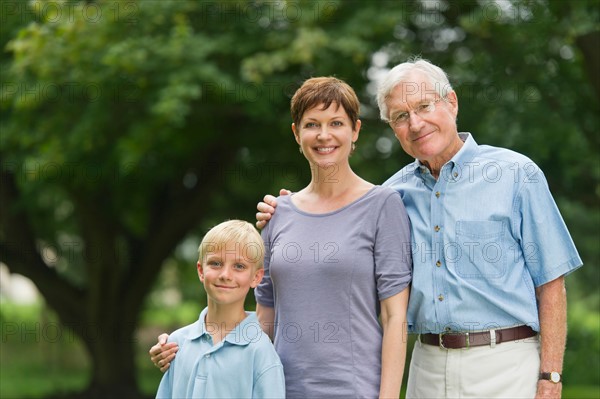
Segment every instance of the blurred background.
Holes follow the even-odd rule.
[[[153,397],[161,376],[146,354],[158,335],[194,321],[206,300],[196,275],[197,244],[209,227],[231,217],[254,221],[256,203],[267,193],[303,188],[311,177],[304,158],[299,154],[290,129],[289,98],[305,78],[330,74],[350,82],[361,99],[363,128],[352,163],[357,174],[379,185],[409,161],[389,127],[379,120],[374,95],[377,81],[389,68],[417,54],[446,69],[460,100],[459,130],[472,132],[478,143],[511,148],[532,158],[542,169],[586,266],[566,278],[569,301],[569,332],[564,371],[564,398],[600,397],[600,139],[599,135],[600,63],[600,3],[596,0],[563,0],[246,1],[124,0],[90,1],[0,1],[0,114],[1,209],[0,218],[0,398],[62,397]],[[246,307],[255,308],[250,295]]]

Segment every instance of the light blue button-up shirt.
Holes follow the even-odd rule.
[[[177,342],[179,349],[177,355],[162,379],[157,392],[157,398],[285,398],[285,384],[282,364],[268,336],[262,331],[255,314],[247,312],[248,316],[218,344],[213,345],[210,331],[211,326],[204,323],[207,307],[202,312],[197,322],[177,330],[169,336],[169,342]]]
[[[469,133],[459,133],[464,145],[454,157],[443,166],[437,181],[418,160],[403,168],[384,183],[400,192],[411,222],[412,234],[411,246],[414,266],[408,313],[409,331],[415,333],[438,333],[450,331],[476,331],[526,324],[539,332],[539,321],[534,288],[581,267],[582,262],[551,194],[542,171],[528,158],[510,150],[477,144]]]

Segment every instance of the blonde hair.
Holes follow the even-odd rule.
[[[228,244],[234,244],[234,250],[246,261],[254,264],[256,270],[263,268],[263,264],[265,249],[264,243],[259,233],[250,223],[240,220],[230,220],[221,223],[215,226],[208,231],[202,240],[198,248],[199,258],[199,262],[203,262],[207,253],[211,252],[224,251],[229,252]]]

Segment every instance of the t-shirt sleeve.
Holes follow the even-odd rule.
[[[272,222],[269,222],[264,228],[261,233],[265,246],[264,269],[264,275],[262,280],[254,291],[256,302],[262,306],[265,306],[273,308],[274,304],[273,283],[270,277],[270,262],[272,254],[271,243],[272,245],[271,234],[271,228]]]
[[[379,300],[383,300],[401,292],[409,285],[412,275],[411,241],[409,220],[403,203],[399,193],[393,191],[385,200],[380,211],[376,226],[376,230],[374,250],[375,267],[377,291]]]
[[[516,202],[515,209],[517,216],[513,220],[520,220],[520,226],[513,226],[520,234],[520,243],[521,253],[536,287],[544,284],[570,272],[581,266],[582,262],[558,208],[549,190],[548,184],[542,171],[538,168],[536,172],[525,177]]]

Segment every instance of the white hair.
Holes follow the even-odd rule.
[[[386,102],[391,92],[400,84],[405,84],[409,83],[408,78],[416,72],[424,74],[427,78],[433,87],[435,92],[444,98],[453,90],[450,84],[446,73],[439,67],[426,60],[419,58],[415,58],[411,60],[400,64],[390,70],[379,84],[377,92],[377,101],[380,111],[380,115],[381,119],[387,122],[389,121],[389,111]]]

